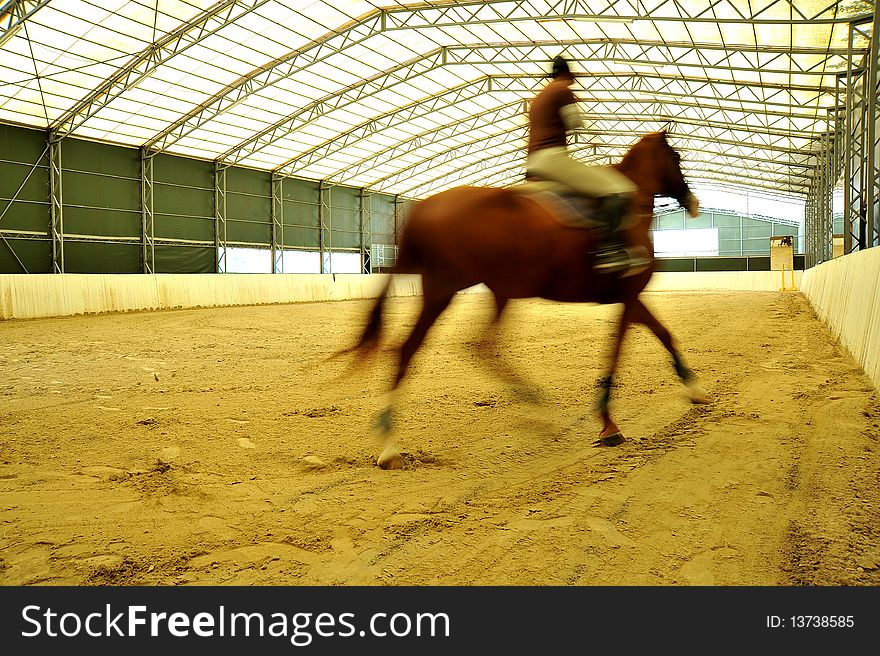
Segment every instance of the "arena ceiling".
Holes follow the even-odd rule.
[[[870,33],[850,29],[849,20],[872,12],[874,3],[818,0],[499,0],[480,2],[380,0],[0,0],[0,121],[48,129],[56,140],[68,135],[141,147],[148,153],[167,152],[267,170],[280,174],[417,198],[460,184],[508,185],[523,178],[527,101],[545,84],[552,57],[565,54],[579,77],[575,90],[589,121],[572,145],[580,159],[602,163],[616,161],[641,134],[665,128],[682,155],[689,179],[725,184],[741,184],[799,196],[806,195],[816,162],[819,136],[828,130],[841,72],[865,55]]]

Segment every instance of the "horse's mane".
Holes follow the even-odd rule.
[[[624,168],[631,164],[633,159],[639,157],[641,152],[648,146],[661,142],[669,148],[669,145],[666,139],[666,131],[649,133],[645,135],[627,151],[620,162],[620,166]]]

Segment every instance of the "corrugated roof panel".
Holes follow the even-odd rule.
[[[370,186],[463,147],[459,173],[442,164],[430,179],[420,176],[410,181],[421,194],[439,190],[456,179],[504,179],[524,156],[523,135],[506,143],[504,154],[495,150],[493,129],[522,130],[524,113],[483,124],[473,118],[531,98],[544,82],[553,55],[565,52],[579,76],[576,92],[589,109],[590,126],[617,157],[636,135],[667,122],[673,134],[694,150],[725,157],[732,146],[724,140],[742,142],[741,152],[772,162],[779,151],[812,158],[816,136],[828,127],[826,108],[834,105],[835,73],[845,69],[849,30],[843,17],[864,11],[860,4],[841,5],[821,0],[683,0],[655,3],[646,17],[641,3],[585,0],[569,4],[546,0],[491,0],[481,3],[346,0],[301,2],[291,0],[164,0],[157,4],[122,0],[67,0],[42,7],[3,45],[0,60],[0,119],[42,128],[52,125],[81,136],[211,159],[227,153],[235,162],[272,170],[304,157],[299,175],[339,175],[337,182]],[[712,178],[719,166],[694,157],[691,171]],[[857,56],[868,46],[864,35],[856,35]],[[477,138],[487,138],[484,150],[467,148]]]

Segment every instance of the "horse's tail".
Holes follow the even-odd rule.
[[[399,236],[399,242],[397,259],[390,271],[387,280],[368,317],[367,322],[357,342],[352,346],[342,350],[330,356],[327,360],[333,360],[341,356],[353,353],[360,355],[362,359],[372,354],[377,350],[382,330],[384,306],[393,280],[398,274],[416,274],[422,272],[422,257],[419,247],[419,240],[414,237],[414,233],[412,217],[420,212],[422,203],[418,203],[411,208],[408,220],[404,225]]]
[[[328,358],[330,360],[351,353],[357,353],[363,356],[371,354],[377,349],[382,330],[384,306],[392,283],[392,277],[389,276],[369,315],[365,328],[364,328],[358,341],[352,346],[338,352]]]

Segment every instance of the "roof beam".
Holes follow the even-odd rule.
[[[179,140],[218,116],[241,103],[258,90],[268,87],[302,72],[305,68],[353,45],[361,43],[382,31],[384,12],[377,10],[350,22],[303,46],[269,62],[255,69],[227,85],[156,135],[143,146],[149,150],[161,153]]]
[[[447,139],[451,139],[481,127],[499,124],[501,121],[523,115],[521,108],[522,101],[515,101],[473,115],[462,121],[456,121],[423,131],[344,167],[325,177],[325,179],[339,183],[350,183],[369,171],[400,158],[405,158],[420,149]],[[607,103],[620,103],[628,114],[650,115],[653,107],[662,107],[666,113],[678,117],[681,113],[675,110],[682,108],[703,108],[699,103],[657,103],[649,101],[635,102],[622,102],[612,99],[596,99],[590,102],[583,101],[586,107],[600,106]],[[739,154],[737,158],[763,163],[769,161],[764,157],[752,157]],[[813,164],[786,162],[785,166],[813,168]],[[813,119],[813,116],[802,116],[802,118]],[[786,114],[779,113],[779,116],[787,118]]]
[[[159,66],[206,38],[264,5],[269,0],[222,0],[150,45],[135,56],[56,120],[51,127],[52,131],[71,133],[101,109],[154,73]]]
[[[371,181],[368,187],[378,189],[385,187],[393,187],[402,181],[414,178],[422,174],[439,168],[451,161],[458,161],[474,153],[481,153],[489,148],[514,141],[518,142],[517,146],[508,152],[520,152],[524,161],[523,142],[528,128],[524,125],[511,129],[502,129],[488,135],[484,134],[472,140],[458,144],[441,152],[435,153],[413,165],[408,166],[393,173]],[[475,163],[471,162],[461,168],[467,168]]]
[[[555,21],[615,22],[632,23],[639,21],[685,23],[772,25],[788,26],[793,25],[843,24],[859,17],[839,17],[835,3],[824,6],[816,13],[808,14],[798,8],[796,0],[780,0],[747,13],[741,11],[742,5],[726,0],[714,0],[710,3],[700,3],[691,8],[680,2],[664,2],[644,13],[627,13],[635,3],[622,3],[623,11],[619,10],[617,2],[609,2],[597,11],[590,0],[569,0],[552,2],[549,8],[547,0],[487,0],[482,2],[474,1],[439,5],[427,3],[406,6],[406,10],[391,8],[385,9],[386,29],[415,29],[427,27],[449,27],[468,22],[478,21],[485,24],[536,21],[550,22]],[[787,18],[768,16],[765,11],[772,5],[788,6]],[[731,17],[718,19],[719,14]]]
[[[560,48],[564,46],[569,62],[585,62],[608,61],[635,66],[665,66],[754,73],[759,69],[762,74],[832,76],[847,64],[847,51],[834,55],[836,69],[828,70],[829,51],[816,49],[803,57],[814,59],[818,55],[822,56],[819,60],[799,62],[790,52],[759,50],[752,46],[748,49],[725,48],[720,44],[708,47],[704,44],[682,44],[674,46],[661,41],[605,40],[597,39],[579,42],[542,42],[530,42],[499,44],[448,46],[448,63],[484,64],[520,64],[541,65],[542,70],[549,70],[549,65]],[[494,54],[488,58],[480,53],[484,50],[493,50]],[[695,56],[700,62],[688,61],[688,56]],[[716,53],[715,57],[709,59],[708,52]]]
[[[458,120],[425,130],[344,167],[325,177],[329,181],[342,182],[352,179],[385,163],[396,160],[418,150],[447,139],[451,139],[486,125],[496,125],[502,122],[522,115],[522,100],[512,102],[474,114],[463,120]]]
[[[414,179],[426,172],[435,172],[450,162],[456,162],[474,153],[485,153],[521,138],[523,130],[518,129],[485,136],[434,155],[393,175],[372,182],[367,186],[377,191],[387,191],[391,189],[404,196],[412,194],[419,196],[439,184],[444,185],[457,175],[467,175],[466,171],[481,165],[479,161],[466,162],[450,171],[443,172],[428,180],[420,182],[408,188],[402,189],[395,188],[401,181]],[[714,161],[690,160],[699,166],[697,170],[741,171],[744,175],[753,176],[759,173],[765,177],[776,177],[788,179],[802,179],[807,186],[811,177],[812,170],[797,172],[773,171],[760,166],[745,166],[737,162],[735,155],[732,160],[716,167]],[[525,161],[521,143],[514,147],[506,149],[503,153],[491,157],[516,155],[520,165],[524,165]],[[610,153],[604,152],[600,154],[595,144],[588,144],[587,148],[573,149],[574,154],[583,155],[588,148],[592,151],[586,157],[611,157]],[[631,142],[624,146],[616,146],[617,155],[622,156],[632,146]]]
[[[812,142],[808,137],[793,136],[788,131],[769,128],[755,127],[747,130],[734,123],[695,119],[672,114],[649,115],[634,113],[609,116],[586,117],[595,122],[602,122],[622,124],[631,123],[639,124],[639,130],[620,131],[613,128],[592,128],[577,131],[577,135],[639,134],[656,128],[645,128],[645,123],[657,123],[657,129],[673,124],[677,126],[692,126],[698,130],[704,129],[715,133],[702,136],[716,140],[720,143],[732,143],[758,150],[768,149],[809,154],[810,150],[784,147],[778,143],[782,140],[801,139],[811,146]],[[347,138],[329,140],[307,152],[304,156],[297,156],[277,169],[286,174],[292,174],[307,169],[310,164],[320,159],[331,157],[357,141],[391,126],[380,123],[372,126],[367,122],[343,135]],[[740,130],[749,132],[749,138],[736,138],[734,132]],[[390,175],[371,182],[370,187],[394,176]],[[687,134],[691,139],[696,136],[693,130],[688,130]],[[402,171],[394,175],[409,175]],[[756,143],[759,138],[764,140]]]
[[[432,112],[437,109],[436,99],[447,97],[449,93],[459,93],[462,89],[474,84],[480,84],[480,79],[455,88],[451,92],[429,97],[358,124],[345,132],[287,160],[275,169],[277,173],[285,175],[301,174],[313,163],[343,150],[354,143],[380,131],[397,126],[415,116]],[[495,81],[497,90],[512,90],[531,93],[542,81],[528,76],[489,76],[481,80]],[[708,120],[700,121],[669,115],[665,120],[729,131],[741,128],[735,124]],[[752,134],[764,134],[781,139],[805,138],[785,130],[758,127],[746,131]],[[766,143],[758,144],[746,142],[747,146],[778,149],[779,144],[766,139]],[[787,148],[786,152],[802,152],[803,149]],[[516,80],[527,80],[531,83],[515,85]],[[735,140],[731,137],[728,141],[743,143],[742,139]],[[418,108],[421,104],[425,107],[420,113]],[[496,88],[487,88],[488,93]]]
[[[743,182],[742,178],[737,178],[726,176],[721,173],[699,173],[689,175],[689,182],[693,183],[697,181],[713,184],[732,185],[781,194],[790,195],[802,199],[807,193],[806,188],[799,185],[789,185],[783,183],[777,186],[755,182],[752,177],[748,183]],[[522,182],[523,178],[522,166],[514,165],[495,171],[488,176],[477,180],[472,180],[469,184],[484,186],[494,186],[505,187]]]
[[[458,104],[463,101],[496,91],[533,92],[541,82],[532,78],[522,78],[502,76],[487,76],[455,87],[441,94],[432,96],[409,104],[363,122],[342,133],[303,152],[276,167],[275,172],[285,175],[295,175],[322,159],[378,132]]]
[[[298,108],[290,114],[247,139],[237,144],[216,158],[230,165],[234,165],[246,159],[262,149],[287,136],[306,125],[314,122],[330,112],[353,104],[384,90],[406,82],[442,66],[445,56],[445,48],[438,48],[422,56],[408,61],[392,69],[375,75],[327,95],[303,107]]]
[[[297,74],[311,64],[324,60],[350,46],[362,43],[377,34],[391,30],[427,28],[498,22],[537,21],[554,17],[591,20],[598,19],[670,21],[683,22],[690,21],[718,23],[728,22],[742,24],[743,20],[709,18],[704,16],[683,16],[680,7],[678,15],[653,13],[668,11],[668,4],[678,7],[678,3],[668,3],[653,10],[650,20],[641,16],[621,17],[614,2],[598,13],[593,13],[582,0],[566,0],[563,14],[548,13],[546,3],[536,3],[531,0],[498,0],[485,2],[469,2],[450,5],[425,4],[393,7],[372,11],[309,43],[255,69],[224,87],[142,145],[148,150],[162,152],[184,137],[245,100],[252,94]],[[801,18],[785,20],[752,18],[756,23],[783,24],[845,23],[849,21],[832,17],[827,10],[809,18],[800,11],[792,9]],[[808,88],[802,90],[834,92],[834,87]],[[716,4],[728,2],[717,0]]]
[[[794,197],[801,201],[807,192],[799,186],[795,187],[783,184],[782,188],[753,182],[743,183],[741,179],[737,180],[728,178],[719,174],[716,178],[709,175],[698,174],[690,176],[690,183],[697,181],[718,185],[730,185]],[[482,186],[492,186],[507,187],[522,182],[523,174],[522,167],[517,165],[504,168],[494,172],[488,176],[472,183]]]
[[[13,37],[26,21],[35,13],[49,2],[49,0],[8,0],[0,5],[0,48]]]
[[[815,167],[810,164],[784,162],[738,153],[715,152],[691,147],[678,147],[676,152],[689,155],[685,160],[686,167],[694,163],[694,169],[701,165],[712,164],[714,170],[727,170],[732,167],[740,168],[754,176],[769,175],[787,177],[795,177],[810,180]],[[597,156],[606,157],[613,161],[619,160],[629,150],[629,145],[603,143],[601,144],[591,144],[589,148],[573,151],[576,155],[586,153],[590,148]],[[391,182],[381,181],[364,181],[364,185],[378,192],[384,189],[392,189],[393,185],[407,178],[407,173],[427,166],[434,159],[433,155],[415,163],[400,172],[397,178]],[[742,162],[752,162],[752,166],[744,167]],[[521,164],[525,162],[525,155],[521,153]],[[792,169],[801,169],[793,172]]]
[[[613,47],[634,46],[647,50],[657,48],[672,50],[743,52],[751,54],[756,52],[756,45],[715,42],[700,42],[659,40],[641,40],[633,38],[620,38],[602,37],[572,40],[552,39],[532,41],[490,42],[479,44],[479,47],[487,47],[496,49],[511,48],[524,49],[533,48],[538,49],[553,48],[558,52],[560,48],[570,53],[569,49],[582,46],[595,47],[604,45]],[[836,47],[794,45],[786,46],[761,44],[760,52],[787,55],[839,56],[846,59],[849,51],[846,46]],[[450,50],[459,48],[468,49],[475,46],[471,44],[459,44],[454,46],[449,46]],[[855,46],[853,52],[860,53],[867,52],[868,48]],[[652,20],[646,16],[645,21]]]
[[[257,152],[332,111],[348,106],[401,83],[405,83],[429,72],[445,66],[460,64],[498,64],[500,55],[504,63],[519,64],[523,61],[533,62],[533,55],[524,51],[543,50],[551,44],[491,44],[471,46],[454,46],[438,48],[389,70],[330,93],[306,106],[301,107],[252,136],[240,142],[216,158],[230,165],[238,164]],[[617,42],[597,41],[586,43],[594,48],[588,53],[579,53],[580,57],[595,61],[599,58],[618,60],[614,48]],[[511,56],[511,52],[519,52],[519,56]],[[662,45],[658,41],[654,46]]]
[[[814,157],[817,153],[805,150],[787,147],[778,143],[761,144],[735,139],[728,139],[714,135],[710,136],[691,133],[679,133],[674,127],[667,130],[667,137],[676,139],[697,141],[711,144],[715,143],[752,149],[759,151],[769,151],[782,153],[795,156]],[[616,130],[599,131],[591,130],[579,130],[576,135],[595,136],[620,136],[630,138],[634,135],[632,131]]]
[[[459,160],[475,152],[480,152],[489,147],[486,144],[502,138],[504,143],[511,140],[520,140],[519,146],[510,152],[519,151],[524,162],[523,144],[526,130],[525,125],[511,129],[501,125],[499,130],[464,143],[457,144],[443,151],[430,154],[416,163],[379,178],[369,180],[365,186],[378,191],[394,187],[402,181],[415,178],[427,171],[432,171],[441,167],[451,160]],[[753,166],[747,169],[753,172],[763,171],[768,174],[791,175],[809,177],[806,172],[792,172],[768,170],[761,167]],[[740,168],[739,156],[724,153],[732,158],[724,166]],[[756,146],[744,142],[742,145],[757,151],[763,150],[764,145]],[[635,116],[627,119],[641,123],[645,122],[642,117]],[[712,160],[696,159],[692,161],[704,164]],[[812,171],[812,167],[802,164],[802,168]],[[600,130],[597,134],[607,134],[608,131]],[[762,161],[759,157],[754,157],[754,161]],[[589,143],[587,147],[595,147],[595,144]],[[620,156],[627,149],[621,148]],[[639,134],[650,130],[641,129]],[[784,167],[787,163],[776,163]],[[713,151],[705,151],[711,155]],[[467,163],[461,168],[467,168]],[[631,136],[635,132],[628,132]],[[411,190],[407,190],[401,193],[406,193]],[[624,117],[621,121],[628,120]]]

